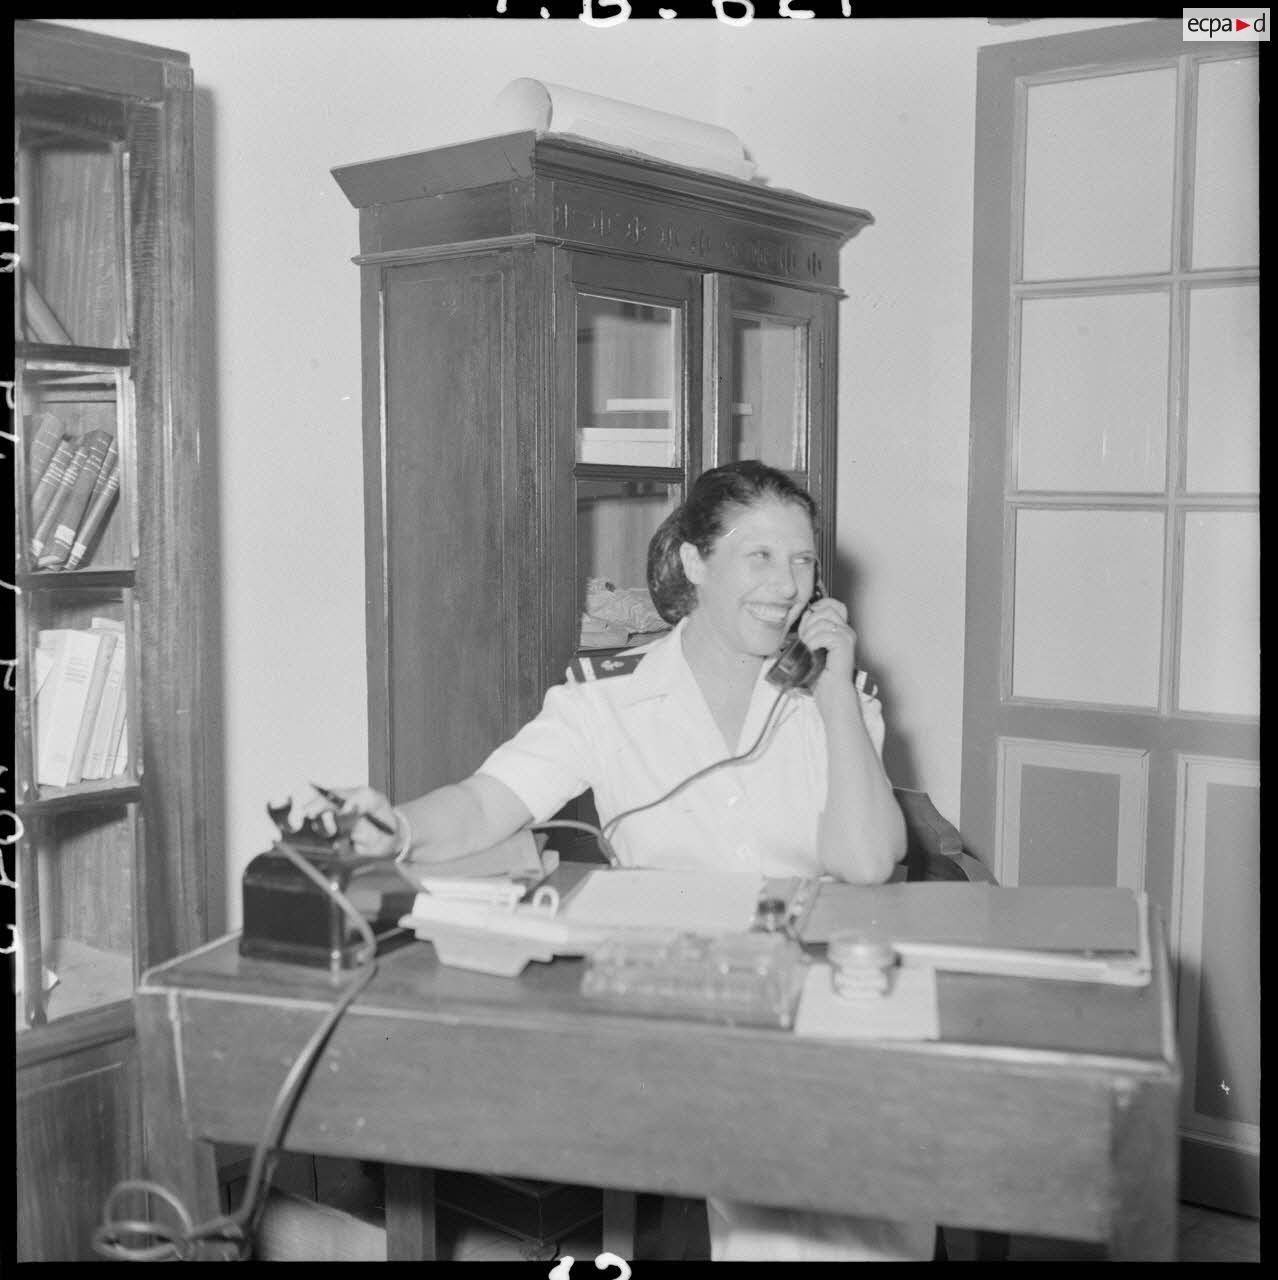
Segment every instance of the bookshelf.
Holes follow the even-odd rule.
[[[17,1064],[18,1260],[85,1260],[105,1196],[117,1180],[143,1172],[141,1108],[133,1039],[132,993],[142,970],[202,941],[219,925],[221,906],[207,891],[205,819],[213,791],[206,750],[204,651],[209,620],[203,585],[213,561],[203,533],[193,330],[193,83],[187,55],[44,23],[14,23],[15,188],[14,363],[11,422],[15,496],[15,765],[6,802],[17,815],[21,833],[5,860],[12,880],[16,947],[11,960]]]

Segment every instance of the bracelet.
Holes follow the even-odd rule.
[[[402,842],[396,852],[395,861],[398,865],[407,862],[412,848],[412,831],[411,826],[405,814],[398,808],[391,808],[397,833],[402,829]]]

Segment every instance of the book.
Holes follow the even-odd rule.
[[[126,671],[125,681],[116,711],[116,716],[108,746],[107,764],[107,777],[117,777],[127,770],[129,762],[129,741],[127,709],[128,705],[128,684]]]
[[[106,524],[120,488],[120,474],[117,443],[113,438],[100,472],[87,508],[64,566],[69,569],[77,568],[93,551],[98,538]]]
[[[103,634],[89,630],[57,629],[41,633],[40,643],[56,646],[54,664],[37,698],[37,783],[42,786],[62,787],[69,784],[72,760],[76,747]]]
[[[73,445],[73,452],[58,479],[57,488],[52,494],[39,522],[31,541],[31,553],[38,558],[42,555],[55,529],[62,510],[74,487],[90,446],[82,440]]]
[[[109,449],[114,442],[114,437],[106,430],[96,429],[85,433],[80,444],[83,455],[75,480],[61,506],[50,537],[43,554],[39,554],[38,567],[44,569],[58,568],[64,565],[76,540],[77,531],[88,507],[96,483]]]
[[[105,678],[81,772],[81,781],[99,780],[110,776],[114,763],[114,733],[121,702],[125,695],[126,654],[123,624],[114,624],[118,629],[115,643],[111,652]]]
[[[72,441],[64,437],[57,445],[42,474],[32,491],[30,517],[33,530],[37,530],[53,496],[59,489],[62,477],[75,452],[76,446]]]
[[[905,963],[928,964],[939,970],[1131,985],[1147,985],[1152,970],[1146,895],[1130,889],[1100,886],[1008,886],[950,881],[861,886],[823,882],[799,932],[804,944],[827,942],[833,933],[843,930],[863,931],[891,944]]]
[[[43,688],[54,665],[56,653],[52,648],[39,645],[35,651],[35,667],[36,681],[35,696],[39,697],[39,692]]]
[[[27,482],[32,492],[37,486],[64,435],[63,424],[55,415],[47,412],[39,415],[35,422],[34,430],[30,437],[27,464]]]
[[[44,697],[45,689],[51,689],[50,682],[57,665],[65,635],[63,630],[41,630],[38,634],[38,640],[35,652],[35,664],[36,685],[35,698],[37,738],[36,742],[37,750],[46,733],[46,724],[48,709],[52,704],[52,696]]]
[[[681,931],[710,935],[749,931],[754,922],[765,878],[751,872],[612,868],[593,871],[564,898],[561,915],[572,922],[611,929],[651,929]]]
[[[85,759],[93,736],[112,656],[122,635],[123,625],[108,619],[94,618],[91,631],[99,635],[100,642],[95,659],[75,746],[68,770],[68,785],[75,784],[83,780]]]
[[[106,454],[92,490],[90,500],[90,506],[97,501],[109,482],[112,470],[117,469],[119,457],[119,442],[113,434],[109,434],[109,440]]]

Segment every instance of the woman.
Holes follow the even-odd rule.
[[[905,851],[904,822],[881,763],[883,727],[878,701],[854,684],[855,636],[842,603],[819,595],[813,499],[783,473],[751,460],[714,468],[698,477],[686,502],[665,520],[649,546],[649,587],[658,612],[675,627],[670,634],[619,659],[581,665],[582,677],[548,691],[541,713],[464,780],[397,806],[369,787],[345,791],[343,808],[379,819],[394,835],[361,821],[352,834],[357,851],[421,862],[449,859],[493,845],[532,823],[545,822],[571,798],[591,787],[605,831],[617,821],[611,843],[623,865],[750,870],[766,876],[827,874],[864,885],[885,881]],[[782,1211],[711,1199],[708,1212],[714,1258],[931,1258],[935,1227]],[[826,657],[809,695],[780,689],[765,677],[794,623],[802,642]],[[744,758],[716,769],[707,767],[736,755]]]
[[[592,787],[602,823],[656,799],[708,764],[746,752],[757,740],[780,693],[764,676],[792,623],[809,649],[825,649],[825,666],[809,697],[790,694],[776,708],[765,739],[747,760],[709,773],[666,801],[622,820],[612,841],[626,865],[717,867],[779,875],[827,873],[857,883],[882,883],[905,852],[904,824],[881,762],[883,727],[878,701],[853,686],[855,638],[842,603],[825,597],[808,606],[817,582],[814,501],[784,474],[757,462],[740,462],[707,471],[698,478],[686,502],[666,519],[649,546],[649,584],[656,608],[675,630],[614,663],[593,663],[590,678],[549,689],[541,714],[489,757],[471,777],[397,806],[367,787],[343,792],[346,809],[367,813],[394,827],[394,837],[361,822],[353,835],[360,853],[383,854],[397,848],[415,863],[444,860],[490,846],[530,823],[545,821],[573,797]]]

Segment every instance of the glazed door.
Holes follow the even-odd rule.
[[[973,462],[970,488],[962,829],[1004,884],[1117,884],[1148,892],[1166,920],[1176,963],[1183,1063],[1183,1195],[1242,1213],[1258,1211],[1259,1097],[1259,952],[1258,89],[1255,45],[1181,44],[1179,22],[1159,22],[983,50],[979,80],[973,382]]]
[[[836,301],[833,296],[721,274],[707,277],[707,337],[706,344],[707,434],[713,453],[706,461],[708,466],[752,457],[786,472],[813,494],[821,511],[824,536],[823,559],[833,562],[835,425],[827,420],[836,395],[835,348]]]
[[[563,492],[557,509],[572,515],[560,528],[563,549],[554,562],[572,576],[558,597],[571,602],[573,614],[561,631],[570,644],[555,647],[550,682],[560,681],[571,654],[601,654],[643,643],[668,629],[653,608],[645,585],[648,541],[666,515],[682,501],[688,481],[700,471],[703,450],[701,436],[700,274],[657,264],[579,253],[570,255],[569,279],[557,303],[561,415],[557,442],[569,463],[556,469]]]

